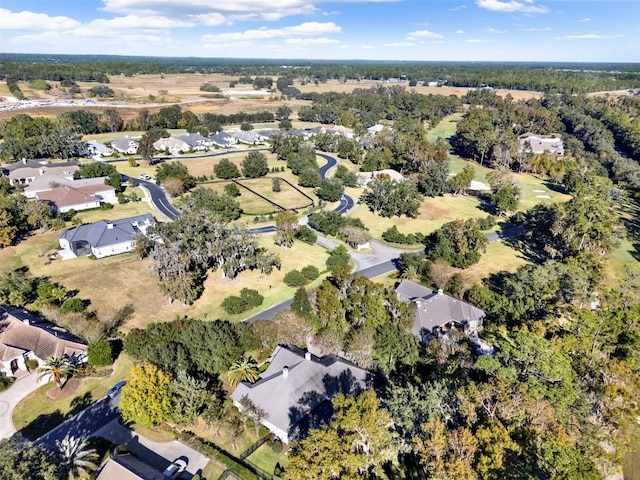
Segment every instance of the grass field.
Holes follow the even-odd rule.
[[[282,453],[278,454],[272,451],[271,443],[267,442],[261,446],[247,458],[247,461],[253,465],[269,473],[273,473],[276,465],[279,463],[281,467],[287,468],[288,464],[288,457]]]
[[[53,388],[59,388],[52,382],[43,386],[23,399],[16,407],[13,413],[13,422],[17,430],[25,437],[34,440],[59,424],[71,415],[106,395],[107,391],[116,383],[126,378],[133,364],[132,360],[122,353],[115,364],[113,373],[109,377],[101,378],[88,378],[83,380],[77,392],[64,399],[54,400],[47,398],[46,392]]]

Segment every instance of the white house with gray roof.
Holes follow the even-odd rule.
[[[259,380],[252,384],[245,382],[240,383],[231,395],[235,406],[242,410],[243,397],[247,397],[253,404],[266,412],[266,417],[260,422],[285,443],[299,435],[303,435],[306,430],[327,421],[332,414],[330,403],[334,395],[340,392],[346,394],[356,395],[368,388],[370,373],[335,355],[320,358],[295,347],[289,346],[278,346],[272,354],[268,368],[261,375]]]
[[[564,156],[564,149],[562,139],[556,135],[537,135],[530,133],[525,133],[519,137],[520,146],[519,147],[519,151],[523,153],[542,154],[547,154],[560,156]]]
[[[148,228],[156,224],[150,213],[116,220],[102,220],[92,224],[83,225],[67,230],[59,236],[59,243],[62,250],[61,254],[62,258],[74,258],[80,256],[93,254],[97,258],[101,258],[133,251],[135,247],[135,236],[141,233],[145,235]]]
[[[258,132],[254,131],[243,131],[242,130],[231,133],[231,137],[232,136],[237,139],[238,142],[251,145],[256,145],[262,143],[265,139]]]
[[[111,142],[111,147],[115,150],[123,154],[130,155],[136,154],[139,146],[138,142],[132,139],[127,136],[120,138],[115,140]]]
[[[229,148],[236,145],[238,142],[238,140],[227,132],[221,131],[210,136],[209,140],[212,145],[222,148]]]
[[[434,291],[408,280],[403,280],[396,288],[396,293],[399,299],[408,303],[413,302],[416,306],[416,310],[413,333],[417,337],[422,340],[428,338],[439,330],[444,330],[451,327],[459,328],[468,334],[474,333],[481,329],[483,324],[483,319],[486,315],[484,311],[463,301],[444,294],[442,290]]]

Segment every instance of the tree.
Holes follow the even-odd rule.
[[[66,359],[59,357],[51,357],[43,362],[39,370],[38,381],[46,377],[49,381],[53,380],[61,390],[64,385],[61,380],[66,379],[73,371],[73,365]]]
[[[344,186],[341,180],[337,179],[322,179],[319,186],[315,193],[319,198],[328,202],[334,202],[338,201],[344,192]]]
[[[208,401],[211,396],[205,380],[199,380],[189,375],[185,371],[179,370],[176,377],[171,383],[172,401],[171,418],[177,425],[182,426],[193,424],[201,413],[205,410]]]
[[[285,475],[286,479],[337,479],[341,478],[360,479],[374,478],[379,475],[383,475],[383,467],[388,463],[394,461],[397,453],[390,430],[392,422],[388,410],[380,406],[380,401],[373,390],[366,390],[356,397],[339,393],[333,398],[334,414],[329,424],[309,431],[309,435],[303,440],[294,442],[289,453],[290,463]]]
[[[98,455],[95,449],[91,449],[87,448],[87,440],[80,437],[66,435],[61,441],[57,440],[56,444],[61,462],[61,467],[70,480],[77,478],[85,478],[93,471],[99,466],[95,463],[98,459]]]
[[[185,192],[185,186],[184,182],[180,179],[175,177],[165,177],[162,182],[164,189],[171,197],[175,197],[180,195]]]
[[[438,162],[434,160],[428,160],[425,164],[419,177],[417,183],[418,189],[423,195],[431,197],[441,196],[450,191],[449,178],[449,168],[447,162]]]
[[[294,237],[306,243],[312,244],[316,243],[317,239],[317,235],[313,231],[312,229],[305,225],[300,225],[297,230]]]
[[[297,289],[295,295],[294,293],[293,302],[291,308],[294,312],[301,316],[306,318],[310,318],[313,313],[313,309],[307,293],[303,286]]]
[[[87,359],[89,364],[93,366],[103,366],[110,365],[113,361],[113,354],[111,344],[107,339],[103,339],[90,343],[87,347]]]
[[[285,249],[289,249],[293,245],[298,223],[297,215],[291,211],[282,211],[277,214],[275,219],[276,223],[275,227],[276,229],[274,241],[276,245],[280,245],[285,247]]]
[[[506,168],[500,168],[490,172],[487,176],[492,191],[491,202],[495,206],[499,216],[501,216],[517,209],[520,195],[521,189],[513,177]]]
[[[322,180],[319,172],[316,168],[310,167],[306,167],[299,172],[298,179],[298,185],[305,187],[318,187],[321,183]]]
[[[308,279],[298,270],[295,269],[288,272],[284,277],[283,282],[287,285],[291,287],[298,287],[306,285],[308,283]]]
[[[462,171],[452,177],[449,181],[451,187],[456,195],[460,193],[464,194],[469,187],[470,187],[471,183],[475,176],[475,170],[471,165],[466,165]]]
[[[237,197],[241,195],[241,193],[238,187],[235,183],[230,183],[226,185],[225,184],[224,191],[225,195],[231,197]]]
[[[0,440],[0,451],[2,451],[2,455],[0,455],[0,477],[4,480],[58,480],[63,474],[60,464],[51,452],[40,445],[36,445],[26,440],[13,436],[12,438]]]
[[[424,241],[431,259],[442,258],[452,266],[460,268],[465,268],[479,261],[481,254],[485,251],[488,241],[478,226],[476,220],[472,219],[465,220],[457,220],[447,223],[427,237]]]
[[[277,193],[281,191],[281,182],[280,178],[276,177],[273,177],[272,180],[272,191]]]
[[[400,216],[404,215],[415,218],[423,198],[416,186],[412,181],[408,180],[399,181],[391,180],[389,176],[380,174],[368,183],[366,191],[360,196],[360,201],[366,204],[371,211],[378,213],[384,217]]]
[[[223,179],[232,179],[240,177],[240,172],[235,164],[228,159],[229,158],[223,157],[214,167],[214,173],[218,178]]]
[[[326,261],[326,265],[329,270],[333,270],[337,267],[343,265],[349,265],[350,261],[350,256],[346,248],[342,244],[329,252],[329,257]]]
[[[143,160],[147,162],[148,165],[152,165],[154,161],[154,156],[156,152],[155,148],[153,144],[156,140],[147,132],[142,135],[139,143],[138,152],[141,156]]]
[[[254,178],[262,177],[267,175],[269,171],[266,156],[262,152],[252,151],[246,156],[242,162],[242,172],[245,177]]]
[[[188,168],[182,162],[165,162],[157,169],[156,178],[158,184],[163,184],[166,179],[173,178],[180,180],[184,190],[189,190],[195,186],[195,179],[189,172]]]
[[[240,382],[245,382],[254,383],[259,379],[258,366],[257,362],[251,357],[245,356],[243,355],[240,359],[232,364],[227,374],[227,377],[231,386],[233,387],[237,386]]]
[[[171,411],[171,378],[165,373],[153,364],[145,362],[133,366],[126,384],[123,388],[119,406],[124,420],[128,422],[138,423],[147,427],[158,425],[167,419]]]
[[[341,180],[343,185],[349,187],[353,187],[357,186],[358,178],[356,173],[350,171],[345,165],[339,164],[336,168],[334,176],[337,179]]]

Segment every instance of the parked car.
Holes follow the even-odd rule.
[[[167,467],[163,473],[164,478],[167,480],[174,480],[178,478],[181,473],[185,471],[187,465],[186,461],[181,458],[178,458],[171,464]]]
[[[150,180],[150,175],[146,173],[141,173],[139,177],[140,179],[145,180]]]
[[[122,387],[126,385],[126,381],[121,381],[116,384],[107,392],[107,397],[111,398],[115,397],[121,391]]]

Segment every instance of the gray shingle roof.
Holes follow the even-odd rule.
[[[150,214],[145,214],[111,221],[101,220],[92,224],[83,225],[67,230],[58,237],[68,240],[69,243],[81,241],[85,241],[94,248],[118,244],[129,240],[141,231],[137,225],[154,225],[155,221]]]

